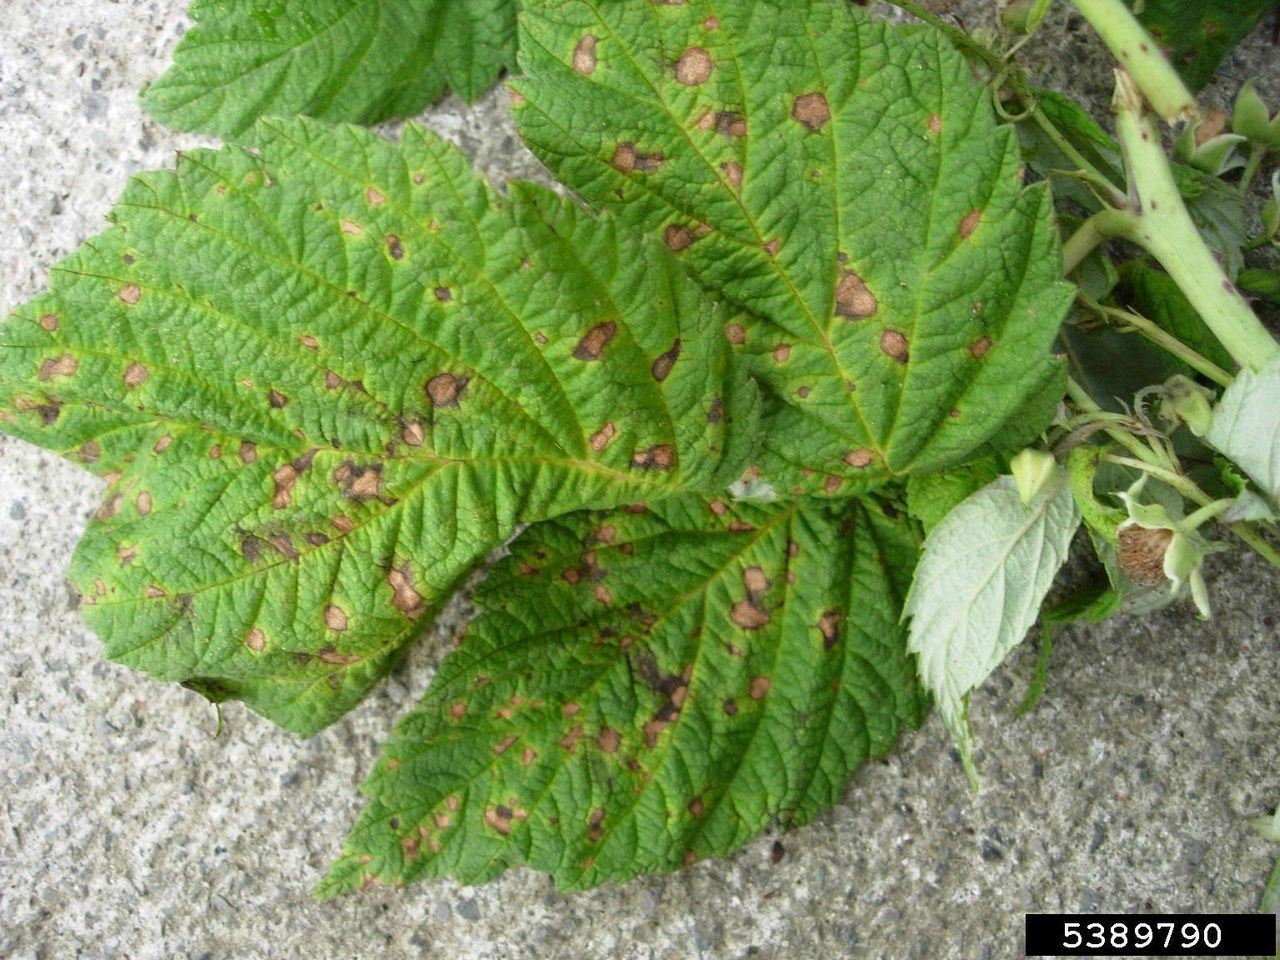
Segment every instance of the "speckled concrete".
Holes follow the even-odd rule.
[[[1219,614],[1208,626],[1180,610],[1063,634],[1044,703],[1027,718],[1012,714],[1033,670],[1034,650],[1026,648],[974,698],[983,789],[970,793],[940,723],[932,720],[891,758],[861,772],[840,804],[808,829],[756,841],[730,860],[582,894],[557,895],[545,877],[523,870],[473,890],[444,882],[317,903],[307,896],[359,807],[356,787],[385,731],[424,688],[442,649],[439,636],[421,642],[405,667],[345,720],[309,742],[296,741],[233,705],[217,738],[215,713],[198,697],[108,663],[79,619],[62,574],[98,491],[96,480],[15,440],[0,440],[0,958],[457,958],[461,960],[639,958],[1003,958],[1019,954],[1024,910],[1252,910],[1274,855],[1243,823],[1280,800],[1279,588],[1265,566],[1245,554],[1214,558],[1209,578]],[[96,231],[131,170],[170,163],[174,149],[199,143],[148,123],[136,108],[135,91],[161,71],[184,23],[178,3],[8,0],[0,24],[0,303],[4,312],[39,291],[48,266]],[[494,96],[472,112],[450,103],[431,112],[428,122],[462,141],[492,175],[534,171]],[[1242,77],[1271,54],[1260,37],[1229,68]],[[1082,63],[1077,30],[1056,41]],[[466,611],[459,605],[441,632],[447,634]]]

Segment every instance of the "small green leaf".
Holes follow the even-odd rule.
[[[529,145],[567,185],[637,229],[664,240],[701,284],[747,311],[724,333],[764,387],[765,447],[759,467],[763,480],[792,493],[847,496],[911,472],[938,470],[964,461],[1012,428],[1026,428],[1028,403],[1061,375],[1049,349],[1072,293],[1060,280],[1061,263],[1050,199],[1043,185],[1023,189],[1014,131],[996,122],[987,89],[975,83],[963,58],[937,32],[873,22],[846,2],[827,0],[607,5],[536,0],[524,6],[516,117]]]
[[[1170,58],[1172,64],[1192,88],[1197,90],[1207,84],[1220,62],[1261,20],[1266,13],[1277,8],[1277,0],[1141,0],[1141,8],[1137,13],[1138,19],[1161,45]],[[1138,7],[1138,0],[1127,0],[1131,7]]]
[[[1280,505],[1280,361],[1274,361],[1260,372],[1242,370],[1224,393],[1215,410],[1213,422],[1205,438],[1210,445],[1229,458],[1243,470],[1273,505]]]
[[[902,725],[920,722],[923,706],[899,621],[900,603],[915,560],[915,539],[904,519],[891,519],[874,503],[758,505],[686,498],[605,514],[581,514],[531,527],[476,594],[482,614],[436,676],[423,702],[401,723],[363,788],[371,800],[318,894],[331,895],[373,882],[397,883],[444,875],[478,883],[520,863],[550,873],[559,887],[578,888],[668,869],[734,850],[772,822],[804,823],[840,797],[850,775],[865,759],[888,751]]]
[[[962,502],[928,535],[903,612],[910,620],[909,649],[918,656],[922,682],[933,695],[948,728],[955,737],[971,779],[975,778],[972,760],[972,738],[967,717],[968,697],[1025,637],[1056,574],[1067,558],[1070,542],[1080,522],[1080,514],[1063,475],[1029,506],[1024,508],[1013,477],[1003,476]]]
[[[85,464],[111,482],[70,571],[109,657],[165,679],[186,682],[216,700],[239,698],[288,729],[309,734],[335,719],[387,672],[463,577],[523,522],[690,489],[718,490],[729,480],[718,465],[744,386],[731,378],[721,318],[659,245],[633,241],[542,188],[516,183],[504,199],[470,169],[460,152],[421,128],[407,127],[398,146],[361,130],[298,120],[260,124],[254,153],[238,148],[183,154],[176,172],[138,176],[112,214],[113,227],[54,269],[52,289],[0,326],[0,428]]]
[[[930,532],[948,513],[971,495],[997,478],[1003,471],[1005,465],[996,456],[986,456],[966,464],[935,473],[910,475],[906,484],[906,499],[908,512],[922,524],[926,533]]]
[[[194,0],[189,11],[196,24],[179,43],[172,68],[145,91],[142,104],[155,118],[175,128],[231,136],[245,132],[260,115],[300,113],[324,119],[371,123],[414,114],[451,88],[469,102],[482,95],[515,60],[515,0]]]
[[[1225,370],[1232,370],[1235,365],[1230,355],[1213,334],[1172,278],[1167,274],[1138,261],[1133,261],[1122,266],[1120,272],[1121,286],[1115,297],[1141,315],[1150,319],[1204,357]],[[1194,373],[1174,358],[1170,362],[1185,374]],[[1148,383],[1156,382],[1162,378],[1155,375]]]

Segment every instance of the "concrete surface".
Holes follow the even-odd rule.
[[[316,903],[306,893],[334,854],[359,805],[356,787],[385,731],[424,689],[440,651],[438,638],[421,642],[405,667],[344,721],[309,742],[299,742],[232,705],[219,738],[213,712],[201,698],[106,662],[77,614],[62,574],[98,491],[97,482],[68,464],[15,441],[0,439],[0,958],[64,958],[537,958],[1001,958],[1020,955],[1023,911],[1245,911],[1254,910],[1275,853],[1243,821],[1280,801],[1279,592],[1276,575],[1248,554],[1215,557],[1208,577],[1219,616],[1203,625],[1182,609],[1065,633],[1055,651],[1048,696],[1030,717],[1012,715],[1032,672],[1035,651],[1027,645],[974,699],[983,789],[971,794],[941,725],[933,719],[891,758],[860,773],[841,804],[804,830],[761,838],[727,861],[702,863],[683,873],[575,895],[558,895],[545,877],[521,870],[485,887],[466,889],[443,882]],[[181,4],[151,0],[7,0],[0,24],[0,305],[4,312],[39,291],[48,266],[95,232],[131,170],[170,163],[175,148],[197,143],[146,122],[135,103],[137,89],[160,73],[184,25]],[[462,141],[492,175],[534,170],[505,119],[500,96],[471,112],[452,102],[430,112],[428,122]],[[1280,84],[1267,38],[1256,37],[1230,68],[1241,75],[1272,57],[1268,86]],[[1079,55],[1082,30],[1056,30],[1044,43]],[[773,864],[775,839],[786,853]]]

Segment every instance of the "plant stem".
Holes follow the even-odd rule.
[[[1157,112],[1169,123],[1199,116],[1199,111],[1194,98],[1156,43],[1120,0],[1072,0],[1077,9],[1088,20],[1117,59],[1133,77],[1139,88]]]
[[[1248,191],[1255,176],[1260,168],[1268,148],[1263,145],[1256,143],[1252,145],[1248,159],[1238,186],[1239,193],[1243,196],[1247,195]]]
[[[1104,458],[1111,463],[1132,468],[1151,475],[1171,486],[1185,497],[1203,507],[1210,504],[1214,501],[1194,483],[1184,476],[1164,467],[1126,457],[1109,455]]]
[[[1124,193],[1077,150],[1045,115],[1033,99],[1029,107],[1032,107],[1031,118],[1041,129],[1054,145],[1084,173],[1089,181],[1106,193],[1112,203],[1118,205],[1124,202]],[[1030,94],[1021,95],[1025,106]]]
[[[1086,301],[1086,305],[1106,318],[1123,326],[1128,326],[1224,388],[1233,382],[1232,376],[1147,318],[1132,312]]]
[[[1135,456],[1149,465],[1159,467],[1160,463],[1153,451],[1127,431],[1108,428],[1104,428],[1104,432],[1114,441],[1127,449]],[[1082,411],[1095,414],[1103,412],[1083,388],[1073,378],[1067,380],[1067,395]]]
[[[1280,569],[1280,552],[1257,533],[1251,524],[1243,523],[1237,523],[1230,526],[1231,532],[1273,566]]]
[[[1156,257],[1226,349],[1240,366],[1258,371],[1280,355],[1280,345],[1271,337],[1225,274],[1189,216],[1173,177],[1155,125],[1144,112],[1141,98],[1129,75],[1117,70],[1117,90],[1115,100],[1117,135],[1124,153],[1130,194],[1126,211],[1105,211],[1094,218],[1096,227],[1106,235],[1122,236],[1146,249]]]

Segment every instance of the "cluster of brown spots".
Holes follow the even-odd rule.
[[[730,610],[730,620],[738,627],[745,630],[756,630],[769,623],[772,616],[765,607],[763,602],[765,594],[772,584],[759,566],[750,566],[743,571],[742,580],[746,593],[746,597],[736,602]]]
[[[725,326],[724,331],[725,336],[729,343],[735,345],[743,345],[746,341],[746,331],[744,326],[739,323],[730,323]]]
[[[694,234],[687,226],[680,224],[673,224],[666,227],[663,234],[663,239],[666,245],[674,252],[680,252],[692,245],[695,240]]]
[[[139,363],[131,363],[126,369],[123,378],[123,382],[127,388],[135,388],[145,382],[149,377],[149,371],[147,367]]]
[[[95,518],[101,522],[105,522],[118,514],[124,496],[119,492],[112,492],[99,506],[95,512]]]
[[[117,555],[120,566],[127,566],[136,558],[137,554],[136,546],[122,544],[117,547]]]
[[[446,286],[441,285],[433,287],[433,295],[440,303],[446,303],[452,301],[452,292],[450,288]]]
[[[317,452],[317,448],[313,448],[305,454],[288,463],[277,468],[273,473],[274,486],[273,505],[276,509],[282,509],[290,505],[293,486],[302,473],[309,467]]]
[[[507,751],[510,747],[514,745],[518,739],[518,734],[511,734],[503,738],[493,745],[492,752],[496,755],[501,755]]]
[[[1173,531],[1165,528],[1150,529],[1134,525],[1124,525],[1117,530],[1117,560],[1122,570],[1135,581],[1141,584],[1151,586],[1159,584],[1166,580],[1164,569],[1164,557],[1173,537]]]
[[[59,320],[56,314],[51,313],[47,313],[39,317],[37,322],[42,328],[48,332],[52,332],[57,330],[59,326]]]
[[[771,685],[771,678],[761,675],[751,679],[749,687],[749,695],[752,700],[762,700],[769,692]]]
[[[394,234],[388,234],[385,239],[388,254],[393,260],[398,261],[403,260],[405,255],[405,251],[403,243],[400,237]]]
[[[586,362],[598,361],[602,356],[604,349],[617,333],[617,324],[613,321],[607,321],[591,328],[582,338],[573,351],[573,357],[578,360]]]
[[[582,724],[577,724],[570,729],[559,741],[559,745],[570,754],[573,753],[578,743],[586,736],[584,728]]]
[[[64,354],[57,358],[46,359],[41,365],[38,376],[40,382],[46,382],[56,377],[70,377],[76,373],[78,366],[78,361],[70,354]]]
[[[363,227],[353,221],[348,219],[341,220],[340,228],[343,234],[354,236],[361,236],[364,232]]]
[[[880,337],[879,345],[883,353],[900,363],[906,363],[909,358],[909,345],[906,336],[897,330],[885,330]]]
[[[747,126],[745,118],[741,114],[730,111],[722,111],[714,114],[711,124],[719,135],[729,139],[741,139],[745,137],[747,132]]]
[[[502,835],[506,836],[510,834],[513,819],[523,821],[527,819],[527,810],[500,804],[494,807],[486,809],[483,818],[485,823]]]
[[[266,646],[266,635],[259,627],[254,627],[248,631],[244,641],[246,647],[256,653],[261,652]]]
[[[636,170],[647,172],[659,169],[664,161],[664,153],[660,150],[647,154],[638,151],[633,142],[619,142],[616,147],[610,162],[613,167],[621,173],[628,174]]]
[[[135,305],[140,301],[141,295],[141,288],[135,284],[127,284],[118,291],[117,295],[117,299],[128,305]]]
[[[961,240],[967,239],[974,233],[981,221],[981,210],[975,209],[968,212],[961,221],[957,229],[957,232]]]
[[[340,607],[335,604],[329,604],[324,608],[323,615],[323,619],[326,626],[329,630],[336,632],[342,632],[347,630],[349,626],[349,621],[346,613]]]
[[[446,372],[442,372],[432,377],[425,386],[425,393],[435,408],[441,408],[458,407],[462,393],[469,382],[469,378]]]
[[[859,275],[849,270],[842,270],[835,297],[835,313],[849,319],[858,319],[872,316],[878,310],[878,300],[867,287]]]
[[[600,841],[604,835],[603,823],[605,816],[605,810],[602,806],[592,809],[588,817],[588,827],[587,836],[589,841],[595,843]]]
[[[341,487],[344,495],[350,499],[362,502],[380,498],[382,492],[382,465],[377,463],[359,467],[352,461],[348,460],[338,467],[332,477]]]
[[[665,696],[665,701],[656,712],[653,718],[644,724],[643,733],[646,747],[652,749],[664,729],[678,718],[688,695],[688,687],[693,671],[693,663],[685,665],[680,675],[662,673],[658,668],[656,660],[649,651],[643,650],[635,655],[634,663],[636,671],[648,687]]]
[[[390,570],[387,579],[393,591],[392,604],[411,620],[415,620],[425,612],[425,602],[423,596],[414,588],[411,570],[407,562]]]
[[[838,642],[842,612],[836,609],[823,612],[817,626],[823,638],[824,649],[829,650]]]
[[[970,345],[969,351],[975,359],[980,359],[987,353],[992,345],[992,341],[989,337],[985,335]]]
[[[782,363],[788,360],[791,352],[791,345],[787,343],[776,344],[771,353],[773,360],[777,363]]]
[[[347,654],[341,654],[332,646],[327,646],[319,651],[318,658],[323,662],[336,665],[349,665],[358,662],[362,659],[359,655]],[[346,630],[345,624],[341,629]],[[327,611],[326,613],[326,623],[327,621]]]
[[[135,505],[138,515],[144,517],[151,515],[153,507],[153,499],[151,493],[145,490],[138,493],[135,499]]]
[[[256,445],[251,441],[241,441],[239,449],[239,457],[242,462],[246,464],[252,463],[256,461],[258,457]]]
[[[669,470],[675,462],[676,456],[674,445],[666,444],[661,444],[642,450],[635,451],[631,459],[631,467],[646,470]]]
[[[583,75],[589,75],[594,72],[597,65],[597,54],[596,49],[598,38],[590,33],[581,38],[575,47],[572,54],[572,66],[575,71]]]
[[[873,455],[872,451],[866,448],[860,448],[847,452],[844,456],[844,461],[848,466],[858,469],[867,467],[873,461]]]
[[[88,463],[96,462],[101,456],[101,448],[98,442],[90,440],[85,443],[78,449],[78,453],[83,462]]]
[[[401,439],[407,444],[414,447],[421,446],[425,439],[425,433],[423,425],[417,421],[410,421],[405,423],[400,432]]]
[[[821,130],[829,120],[831,115],[827,99],[822,92],[812,92],[795,97],[791,113],[793,119],[807,127],[810,131],[817,132]]]
[[[382,205],[385,201],[385,195],[374,187],[371,186],[366,189],[365,194],[367,202],[371,205],[376,206]]]
[[[701,47],[691,46],[684,51],[674,65],[674,70],[677,81],[686,86],[697,86],[707,81],[711,74],[714,64],[707,50]]]
[[[671,371],[680,354],[681,348],[681,340],[677,337],[670,348],[653,361],[651,368],[651,372],[654,379],[660,382],[665,380]]]

